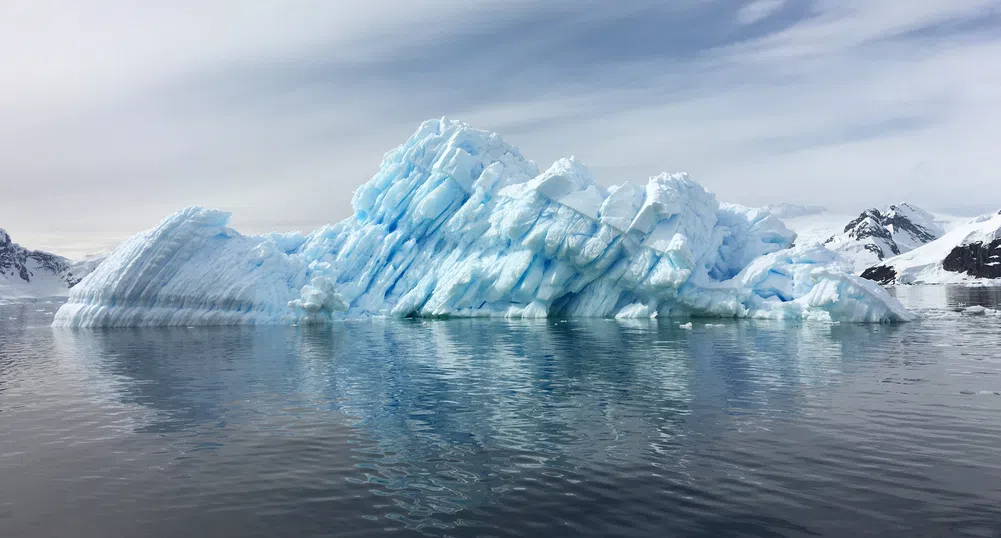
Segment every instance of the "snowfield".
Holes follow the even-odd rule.
[[[192,206],[124,242],[89,278],[72,290],[68,302],[56,314],[54,325],[100,326],[295,323],[325,323],[335,319],[376,316],[631,317],[688,316],[815,319],[830,321],[886,322],[910,320],[912,315],[875,283],[852,275],[852,267],[835,253],[816,244],[792,247],[796,235],[769,212],[721,202],[687,175],[660,175],[644,185],[627,184],[605,189],[577,159],[561,159],[543,172],[498,136],[457,122],[426,121],[404,145],[387,154],[378,173],[356,191],[353,200],[354,216],[306,235],[296,233],[247,236],[228,228],[229,213]]]

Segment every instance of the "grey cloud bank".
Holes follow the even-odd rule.
[[[932,1],[804,1],[560,2],[453,2],[181,1],[159,6],[96,0],[86,3],[46,0],[0,5],[0,45],[8,58],[0,70],[0,223],[24,244],[74,256],[108,247],[186,204],[211,205],[234,211],[236,227],[249,232],[313,227],[349,216],[352,190],[372,176],[385,152],[403,142],[423,119],[449,116],[498,132],[542,165],[572,153],[589,165],[603,184],[642,180],[661,171],[685,171],[726,199],[752,205],[781,202],[818,203],[848,211],[906,200],[932,209],[976,213],[1000,207],[995,149],[1001,137],[1001,75],[993,66],[1001,55],[1001,2],[984,0]]]

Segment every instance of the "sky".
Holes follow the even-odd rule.
[[[351,0],[177,0],[153,3],[124,0],[6,0],[0,4],[0,221],[19,244],[75,257],[106,249],[180,208],[195,204],[232,210],[234,227],[247,233],[312,228],[350,216],[352,192],[375,173],[384,153],[403,143],[424,119],[446,117],[498,132],[544,169],[557,158],[574,155],[589,166],[600,183],[644,182],[657,173],[685,171],[724,200],[749,205],[776,203],[820,204],[847,214],[904,200],[937,211],[970,216],[1001,208],[1001,0],[618,0],[475,1]]]

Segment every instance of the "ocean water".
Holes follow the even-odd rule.
[[[58,303],[0,306],[0,537],[75,536],[462,536],[1001,536],[1001,318],[960,314],[967,305],[998,306],[1000,290],[936,287],[897,290],[900,299],[926,313],[923,321],[892,326],[697,320],[689,331],[674,321],[551,320],[542,322],[389,320],[346,323],[324,328],[54,329],[47,326]]]

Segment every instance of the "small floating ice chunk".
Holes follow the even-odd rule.
[[[689,330],[693,329],[693,323],[689,322],[684,324],[680,324],[679,327],[681,329]]]

